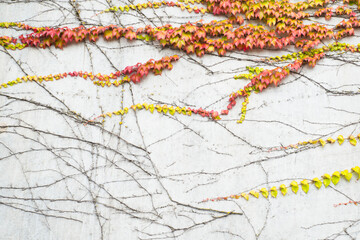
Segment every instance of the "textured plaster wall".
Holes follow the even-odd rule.
[[[251,94],[246,119],[241,125],[235,122],[240,118],[241,100],[228,115],[217,122],[196,116],[162,115],[145,111],[132,112],[122,118],[118,116],[84,126],[84,121],[135,103],[152,103],[220,109],[227,105],[228,95],[247,84],[247,80],[234,80],[233,76],[245,72],[245,66],[259,66],[270,69],[273,65],[258,61],[267,56],[275,56],[296,50],[237,52],[229,53],[224,57],[213,55],[200,58],[170,49],[162,49],[158,43],[118,41],[74,44],[61,50],[56,48],[44,49],[27,48],[20,51],[0,50],[0,83],[6,82],[25,75],[44,75],[78,70],[106,73],[113,72],[134,64],[175,54],[182,56],[171,71],[165,70],[161,76],[150,75],[139,84],[126,84],[117,88],[97,87],[88,80],[69,78],[41,84],[27,83],[0,90],[0,210],[0,239],[217,239],[360,239],[360,208],[354,205],[334,207],[337,203],[360,200],[359,184],[354,177],[349,183],[342,179],[338,185],[318,190],[311,186],[309,191],[266,199],[235,200],[203,203],[204,199],[233,194],[308,179],[359,165],[359,146],[354,147],[347,143],[287,150],[268,152],[269,148],[311,139],[344,136],[360,133],[359,77],[360,72],[358,55],[346,54],[321,60],[315,68],[303,67],[301,75],[293,74],[276,87],[272,87],[259,94]],[[158,26],[168,23],[175,25],[204,18],[206,22],[213,18],[166,8],[121,14],[110,13],[92,17],[97,12],[110,6],[103,1],[0,1],[0,21],[19,21],[36,26],[78,26],[82,20],[88,26],[113,24],[140,27],[148,24]],[[16,36],[25,32],[1,28],[0,34]],[[115,5],[125,4],[118,1],[111,1]]]

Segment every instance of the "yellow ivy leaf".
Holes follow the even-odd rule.
[[[323,181],[325,187],[329,186],[331,177],[329,174],[324,174],[323,177],[324,180]]]
[[[149,109],[152,114],[154,111],[154,105],[152,103],[150,106],[149,104]]]
[[[160,105],[156,105],[155,107],[160,114],[162,111],[162,107]]]
[[[350,181],[352,177],[352,173],[347,170],[345,170],[341,172],[341,176],[342,174],[346,180],[349,181]]]
[[[320,144],[323,146],[325,146],[326,142],[322,139],[319,139]]]
[[[285,196],[287,192],[287,189],[285,185],[284,184],[280,185],[280,188],[279,188],[282,194]]]
[[[293,181],[290,183],[292,191],[296,194],[298,191],[299,187],[297,182],[295,181]]]
[[[337,141],[332,138],[328,138],[327,141],[332,144],[336,142]]]
[[[351,135],[349,138],[349,141],[351,145],[356,146],[357,142],[354,136]]]
[[[322,183],[318,178],[314,178],[313,180],[314,184],[318,189],[321,188],[322,184]]]
[[[337,139],[340,146],[344,141],[344,139],[342,135],[339,135]]]
[[[260,191],[265,198],[268,198],[269,193],[268,192],[266,188],[261,188]]]
[[[259,192],[253,190],[252,189],[249,193],[254,196],[254,197],[259,198]]]
[[[356,166],[352,168],[352,172],[353,171],[358,174],[358,179],[360,179],[360,167],[358,166]]]
[[[309,189],[309,184],[308,180],[304,180],[300,182],[302,189],[305,193],[307,193]]]
[[[175,110],[172,106],[170,107],[169,108],[169,112],[172,116],[173,114],[174,116]]]
[[[339,181],[340,179],[340,174],[337,170],[336,172],[334,172],[331,178],[331,180],[335,186]]]
[[[241,196],[247,200],[249,200],[249,195],[245,193],[241,193]]]
[[[276,198],[278,193],[276,187],[272,187],[270,190],[270,193],[272,197]]]
[[[168,111],[168,106],[167,105],[163,105],[163,107],[162,108],[164,113],[166,114]]]

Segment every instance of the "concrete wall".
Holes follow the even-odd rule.
[[[359,146],[353,147],[347,141],[342,145],[312,146],[269,152],[269,148],[287,145],[311,139],[354,135],[360,133],[359,76],[359,57],[355,54],[334,54],[320,61],[315,68],[305,67],[300,71],[303,76],[293,74],[276,87],[272,87],[259,94],[251,94],[246,119],[241,125],[236,122],[240,117],[241,100],[223,120],[213,121],[199,116],[163,115],[146,111],[132,112],[128,115],[96,120],[96,124],[83,125],[84,121],[135,103],[149,103],[221,109],[228,104],[228,95],[247,84],[247,80],[233,80],[234,75],[245,73],[245,66],[274,68],[273,63],[259,62],[267,56],[275,56],[298,50],[237,52],[229,53],[223,57],[213,55],[200,58],[170,49],[162,49],[158,43],[122,40],[117,41],[74,44],[61,50],[53,47],[46,49],[27,48],[20,51],[0,49],[0,84],[25,75],[43,75],[72,71],[113,72],[135,64],[175,54],[182,56],[171,71],[165,70],[161,76],[150,75],[139,84],[126,84],[117,88],[97,87],[88,80],[69,78],[41,84],[27,83],[0,90],[0,211],[0,239],[330,239],[360,239],[360,211],[358,206],[352,205],[333,207],[338,203],[360,200],[359,184],[355,174],[350,183],[343,179],[338,184],[317,190],[312,184],[307,194],[301,191],[276,198],[254,198],[202,203],[203,199],[242,193],[254,189],[267,188],[305,179],[310,179],[359,165]],[[0,1],[0,21],[18,21],[37,26],[78,26],[82,20],[88,26],[113,24],[140,27],[148,24],[159,26],[168,23],[176,25],[190,21],[214,19],[210,14],[204,16],[192,14],[171,8],[149,9],[121,14],[108,13],[93,17],[95,13],[110,6],[107,1]],[[0,29],[1,35],[17,36],[26,32],[9,29]],[[114,5],[129,4],[129,2],[110,1]],[[74,14],[78,9],[80,18]]]

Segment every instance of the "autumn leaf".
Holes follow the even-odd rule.
[[[357,142],[354,136],[350,135],[352,136],[349,136],[349,141],[351,145],[356,146]]]
[[[350,181],[352,177],[352,173],[347,170],[343,170],[345,171],[341,171],[341,175],[345,177],[344,178],[348,181]]]
[[[344,137],[341,135],[339,135],[337,139],[340,146],[344,141]]]
[[[313,180],[314,184],[318,189],[321,188],[322,184],[322,183],[318,178],[314,178]]]
[[[261,188],[260,191],[265,198],[269,198],[268,197],[269,194],[267,189],[265,188]]]
[[[354,167],[353,166],[352,171],[353,171],[358,174],[358,181],[360,178],[360,167],[358,166]]]
[[[259,192],[253,190],[252,189],[249,193],[254,196],[254,197],[259,198]]]
[[[283,195],[285,196],[287,192],[287,189],[285,185],[283,184],[280,185],[280,190]]]
[[[278,193],[277,190],[277,188],[276,187],[272,187],[270,190],[270,193],[272,197],[276,198]]]
[[[323,177],[323,182],[325,187],[329,186],[329,185],[331,181],[331,176],[328,174],[324,174]]]
[[[249,200],[249,195],[245,193],[241,193],[241,195],[244,199]]]
[[[125,33],[124,37],[127,39],[131,40],[136,39],[136,33],[131,30],[129,30]]]
[[[290,184],[292,191],[296,194],[298,191],[299,187],[297,182],[296,181],[292,181]]]
[[[306,193],[308,192],[309,188],[309,184],[308,180],[302,180],[300,183],[303,191]]]
[[[111,40],[113,37],[113,30],[106,30],[104,33],[104,38],[107,40]]]
[[[335,171],[331,177],[331,180],[334,185],[335,185],[339,182],[340,178],[340,174],[337,170],[336,173]]]

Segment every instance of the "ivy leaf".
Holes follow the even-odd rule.
[[[176,114],[175,113],[175,109],[171,106],[170,108],[169,106],[169,113],[172,115]]]
[[[259,198],[259,192],[253,190],[252,189],[249,193],[254,196],[254,197]]]
[[[349,138],[349,141],[351,145],[356,146],[357,142],[354,136],[351,135]]]
[[[270,193],[272,197],[276,198],[278,193],[276,187],[272,187],[270,190]]]
[[[347,170],[345,170],[341,172],[341,176],[342,174],[346,180],[349,181],[350,181],[352,177],[352,173]]]
[[[211,45],[205,50],[210,53],[215,51],[215,47],[212,45]]]
[[[322,184],[322,183],[318,178],[314,178],[313,180],[314,184],[318,189],[321,188]]]
[[[249,195],[245,193],[241,193],[241,196],[247,200],[248,202],[249,198]]]
[[[164,31],[158,31],[155,33],[155,37],[157,38],[157,40],[165,39],[166,37],[166,32]]]
[[[185,42],[183,39],[179,39],[176,43],[176,45],[174,45],[180,49],[187,44]]]
[[[309,184],[308,180],[304,180],[300,182],[301,184],[302,189],[306,194],[308,192],[309,188]]]
[[[269,198],[268,197],[269,194],[267,189],[265,188],[261,188],[260,191],[265,198]]]
[[[337,170],[336,172],[334,172],[331,178],[331,180],[335,186],[339,181],[340,179],[340,174]]]
[[[339,135],[337,139],[340,146],[344,141],[344,137],[341,135]]]
[[[149,104],[149,109],[152,114],[154,111],[154,105],[152,103],[150,106]]]
[[[356,166],[357,167],[353,167],[352,170],[353,171],[358,174],[358,179],[360,179],[360,167]]]
[[[281,193],[285,196],[287,192],[287,189],[285,185],[283,183],[281,186],[280,184],[280,189]]]
[[[65,43],[62,39],[57,39],[59,40],[55,41],[55,47],[62,49],[63,49],[63,47]]]
[[[106,30],[104,33],[104,36],[106,40],[111,40],[113,37],[113,30],[108,30],[110,29]]]
[[[325,146],[326,142],[322,139],[319,139],[320,144],[323,146]]]
[[[329,174],[325,174],[322,176],[324,180],[323,181],[325,187],[328,187],[330,183],[331,176]]]
[[[188,54],[193,53],[194,53],[195,49],[193,44],[189,44],[185,46],[185,49]]]
[[[136,39],[137,36],[136,33],[131,30],[128,30],[124,36],[126,37],[124,38],[131,40]]]
[[[299,187],[297,182],[296,181],[292,181],[290,184],[292,191],[296,194],[298,191]]]

